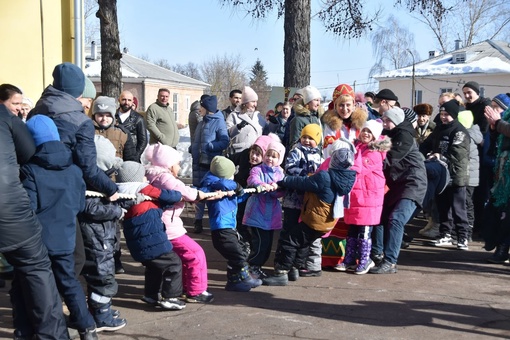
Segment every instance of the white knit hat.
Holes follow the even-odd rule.
[[[258,96],[254,90],[250,87],[249,86],[245,86],[242,93],[241,104],[244,104],[249,102],[258,101]]]
[[[378,140],[381,134],[383,129],[383,125],[381,121],[378,119],[374,120],[369,120],[365,122],[362,129],[366,128],[370,131],[374,138],[374,140]]]
[[[310,85],[309,85],[300,90],[302,91],[304,103],[306,104],[317,98],[321,100],[322,96],[318,89]]]

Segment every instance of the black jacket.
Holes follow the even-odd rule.
[[[127,119],[123,122],[121,122],[118,111],[115,116],[116,121],[118,125],[123,127],[130,135],[136,150],[135,156],[137,162],[140,162],[140,158],[148,143],[147,130],[143,117],[135,111],[131,110],[129,115]]]
[[[12,251],[32,241],[33,238],[40,237],[41,230],[41,226],[35,214],[30,207],[30,201],[28,196],[19,179],[19,167],[18,163],[22,164],[27,162],[30,157],[35,153],[35,145],[32,137],[25,125],[18,117],[13,115],[3,104],[0,104],[0,214],[0,252],[5,252]]]

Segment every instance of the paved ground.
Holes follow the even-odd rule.
[[[320,278],[302,278],[286,287],[259,287],[248,293],[225,292],[225,262],[212,247],[209,229],[196,238],[208,255],[210,291],[215,295],[215,301],[209,305],[190,304],[182,311],[166,311],[146,305],[140,300],[143,284],[142,267],[126,255],[122,256],[128,273],[118,276],[119,292],[113,303],[128,321],[126,328],[114,333],[100,333],[100,339],[338,339],[437,339],[441,338],[482,339],[510,338],[510,295],[509,280],[510,266],[486,264],[485,260],[490,254],[481,249],[482,242],[471,242],[469,251],[463,252],[452,249],[440,249],[424,244],[424,239],[416,237],[410,248],[402,251],[398,265],[399,273],[390,275],[357,275],[335,272],[324,272]],[[10,339],[12,333],[7,288],[1,288],[0,293],[0,339]],[[411,234],[417,236],[418,227],[408,227]]]

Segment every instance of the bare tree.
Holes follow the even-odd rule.
[[[97,41],[99,37],[100,31],[100,25],[95,15],[98,9],[98,4],[97,0],[84,0],[84,8],[85,30],[85,44],[89,44],[93,41]]]
[[[240,55],[232,56],[225,55],[223,56],[216,56],[203,63],[200,69],[202,76],[202,80],[210,85],[210,94],[218,96],[218,107],[225,107],[229,104],[228,97],[229,92],[233,89],[242,89],[247,82],[245,73],[242,68],[242,60]]]
[[[176,72],[197,80],[202,80],[202,76],[200,73],[200,67],[199,65],[192,62],[188,62],[187,64],[177,64],[170,67],[170,69]]]
[[[160,59],[155,61],[154,60],[154,64],[161,67],[171,70],[172,69],[172,65],[170,63],[167,59]]]
[[[100,21],[101,33],[101,72],[102,94],[106,96],[117,98],[121,91],[121,73],[120,60],[122,56],[120,49],[120,43],[117,16],[117,0],[98,0],[99,8],[96,14]]]

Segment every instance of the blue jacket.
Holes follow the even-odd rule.
[[[35,155],[31,158],[30,162],[22,167],[23,184],[30,198],[32,208],[35,212],[42,226],[42,237],[50,255],[70,254],[74,252],[76,236],[76,216],[84,208],[85,200],[85,185],[80,168],[73,164],[72,154],[68,147],[59,141],[51,141],[41,144],[37,149]]]
[[[220,110],[215,113],[205,115],[202,121],[198,123],[198,125],[195,131],[195,139],[192,143],[191,147],[193,163],[192,162],[193,178],[193,185],[198,186],[206,172],[209,171],[209,166],[213,158],[218,155],[222,155],[223,152],[227,147],[230,141],[226,125],[223,114]]]
[[[50,85],[43,92],[41,97],[30,114],[43,114],[53,119],[57,127],[62,142],[72,150],[74,163],[79,166],[83,172],[83,176],[86,182],[96,190],[110,196],[114,194],[117,190],[116,184],[102,171],[97,166],[97,155],[94,141],[95,131],[92,121],[84,112],[80,102],[67,93],[58,90]]]

